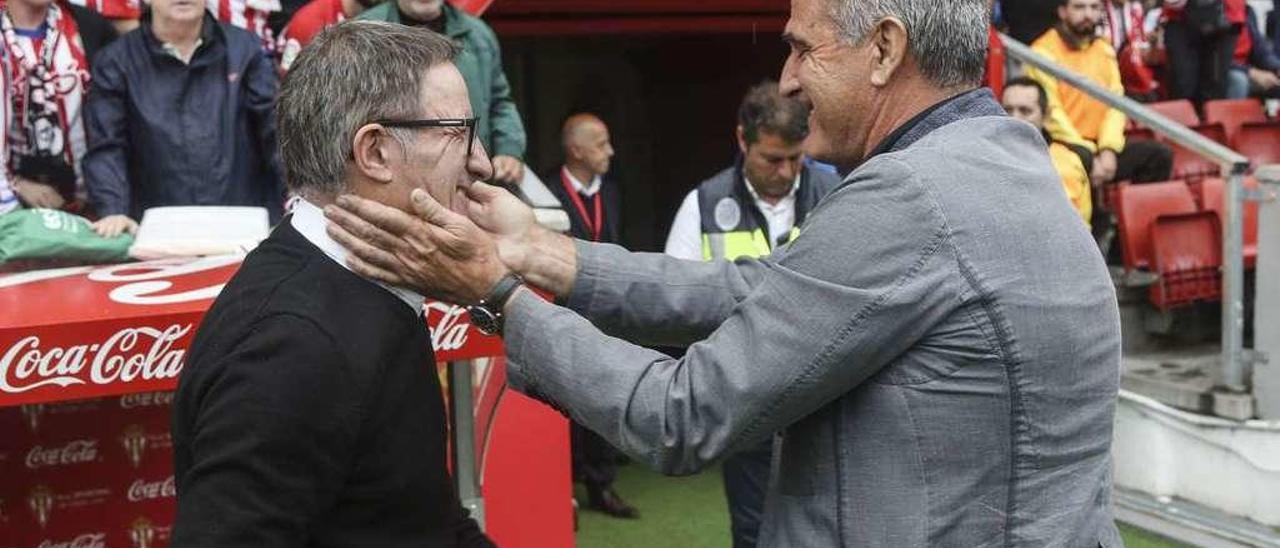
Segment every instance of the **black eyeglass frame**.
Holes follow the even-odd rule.
[[[431,119],[414,119],[404,120],[386,119],[376,120],[372,122],[383,126],[413,129],[436,128],[449,128],[464,127],[468,129],[467,153],[465,157],[470,158],[472,154],[477,132],[479,117],[471,118]]]

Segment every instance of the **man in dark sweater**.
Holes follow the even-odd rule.
[[[380,284],[349,271],[344,250],[326,232],[322,209],[344,192],[408,210],[410,190],[422,188],[444,203],[451,203],[458,185],[491,176],[492,168],[482,146],[472,146],[474,120],[463,79],[451,62],[457,50],[446,38],[426,30],[384,23],[347,21],[324,32],[297,59],[281,92],[278,114],[282,157],[291,190],[303,199],[244,264],[204,319],[179,383],[172,416],[178,508],[172,546],[192,546],[492,546],[460,504],[446,467],[447,425],[431,344],[421,318],[423,298],[408,290]]]

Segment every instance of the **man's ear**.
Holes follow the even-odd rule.
[[[742,125],[739,124],[736,128],[735,133],[737,143],[742,154],[745,155],[747,152],[748,147],[745,134],[745,131]]]
[[[878,22],[874,27],[870,38],[871,42],[873,59],[871,74],[871,85],[878,87],[883,87],[887,85],[906,58],[909,48],[909,39],[907,29],[901,21],[893,17],[886,17]]]
[[[391,137],[386,127],[379,124],[369,124],[360,128],[353,138],[353,157],[355,169],[370,181],[387,184],[393,181],[392,163],[396,154],[402,154],[401,145]]]

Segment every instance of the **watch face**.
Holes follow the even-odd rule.
[[[499,318],[493,313],[486,308],[479,306],[472,306],[467,309],[471,319],[471,323],[482,332],[488,335],[495,335],[499,333],[500,329],[500,325]]]

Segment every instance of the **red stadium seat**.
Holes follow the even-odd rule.
[[[1173,142],[1167,141],[1173,152],[1173,177],[1191,178],[1216,175],[1220,173],[1221,167],[1216,161],[1184,148]],[[1222,124],[1206,124],[1192,128],[1198,133],[1225,146],[1227,145],[1226,130]]]
[[[1197,208],[1189,187],[1182,181],[1118,185],[1114,204],[1117,217],[1119,239],[1126,271],[1153,268],[1151,237],[1151,227],[1160,216],[1193,213]]]
[[[1256,262],[1257,254],[1258,228],[1258,203],[1246,201],[1243,212],[1243,254],[1246,267],[1252,268]],[[1225,180],[1216,179],[1205,179],[1200,185],[1202,210],[1215,213],[1218,217],[1222,226],[1226,225],[1225,210]],[[1244,182],[1244,188],[1249,189],[1258,189],[1258,181],[1251,177],[1247,177]]]
[[[1146,106],[1170,119],[1175,122],[1190,127],[1194,127],[1202,123],[1191,102],[1187,100],[1176,100],[1174,101],[1168,101],[1151,103]]]
[[[1280,163],[1280,122],[1264,122],[1260,123],[1244,123],[1238,132],[1233,148],[1238,152],[1248,158],[1253,166]]]
[[[1267,122],[1267,117],[1261,102],[1256,99],[1247,98],[1245,99],[1232,99],[1214,100],[1206,102],[1204,107],[1205,123],[1211,124],[1220,123],[1224,125],[1229,142],[1234,143],[1242,125],[1248,123]]]
[[[1149,298],[1152,304],[1163,311],[1198,302],[1221,300],[1221,279],[1222,251],[1218,218],[1214,212],[1203,211],[1177,215],[1166,215],[1158,217],[1151,226],[1151,242],[1155,272],[1159,274],[1158,280],[1149,290]]]
[[[1151,129],[1141,127],[1130,127],[1125,130],[1125,134],[1126,142],[1137,140],[1146,140],[1148,141],[1157,139],[1154,133]]]

